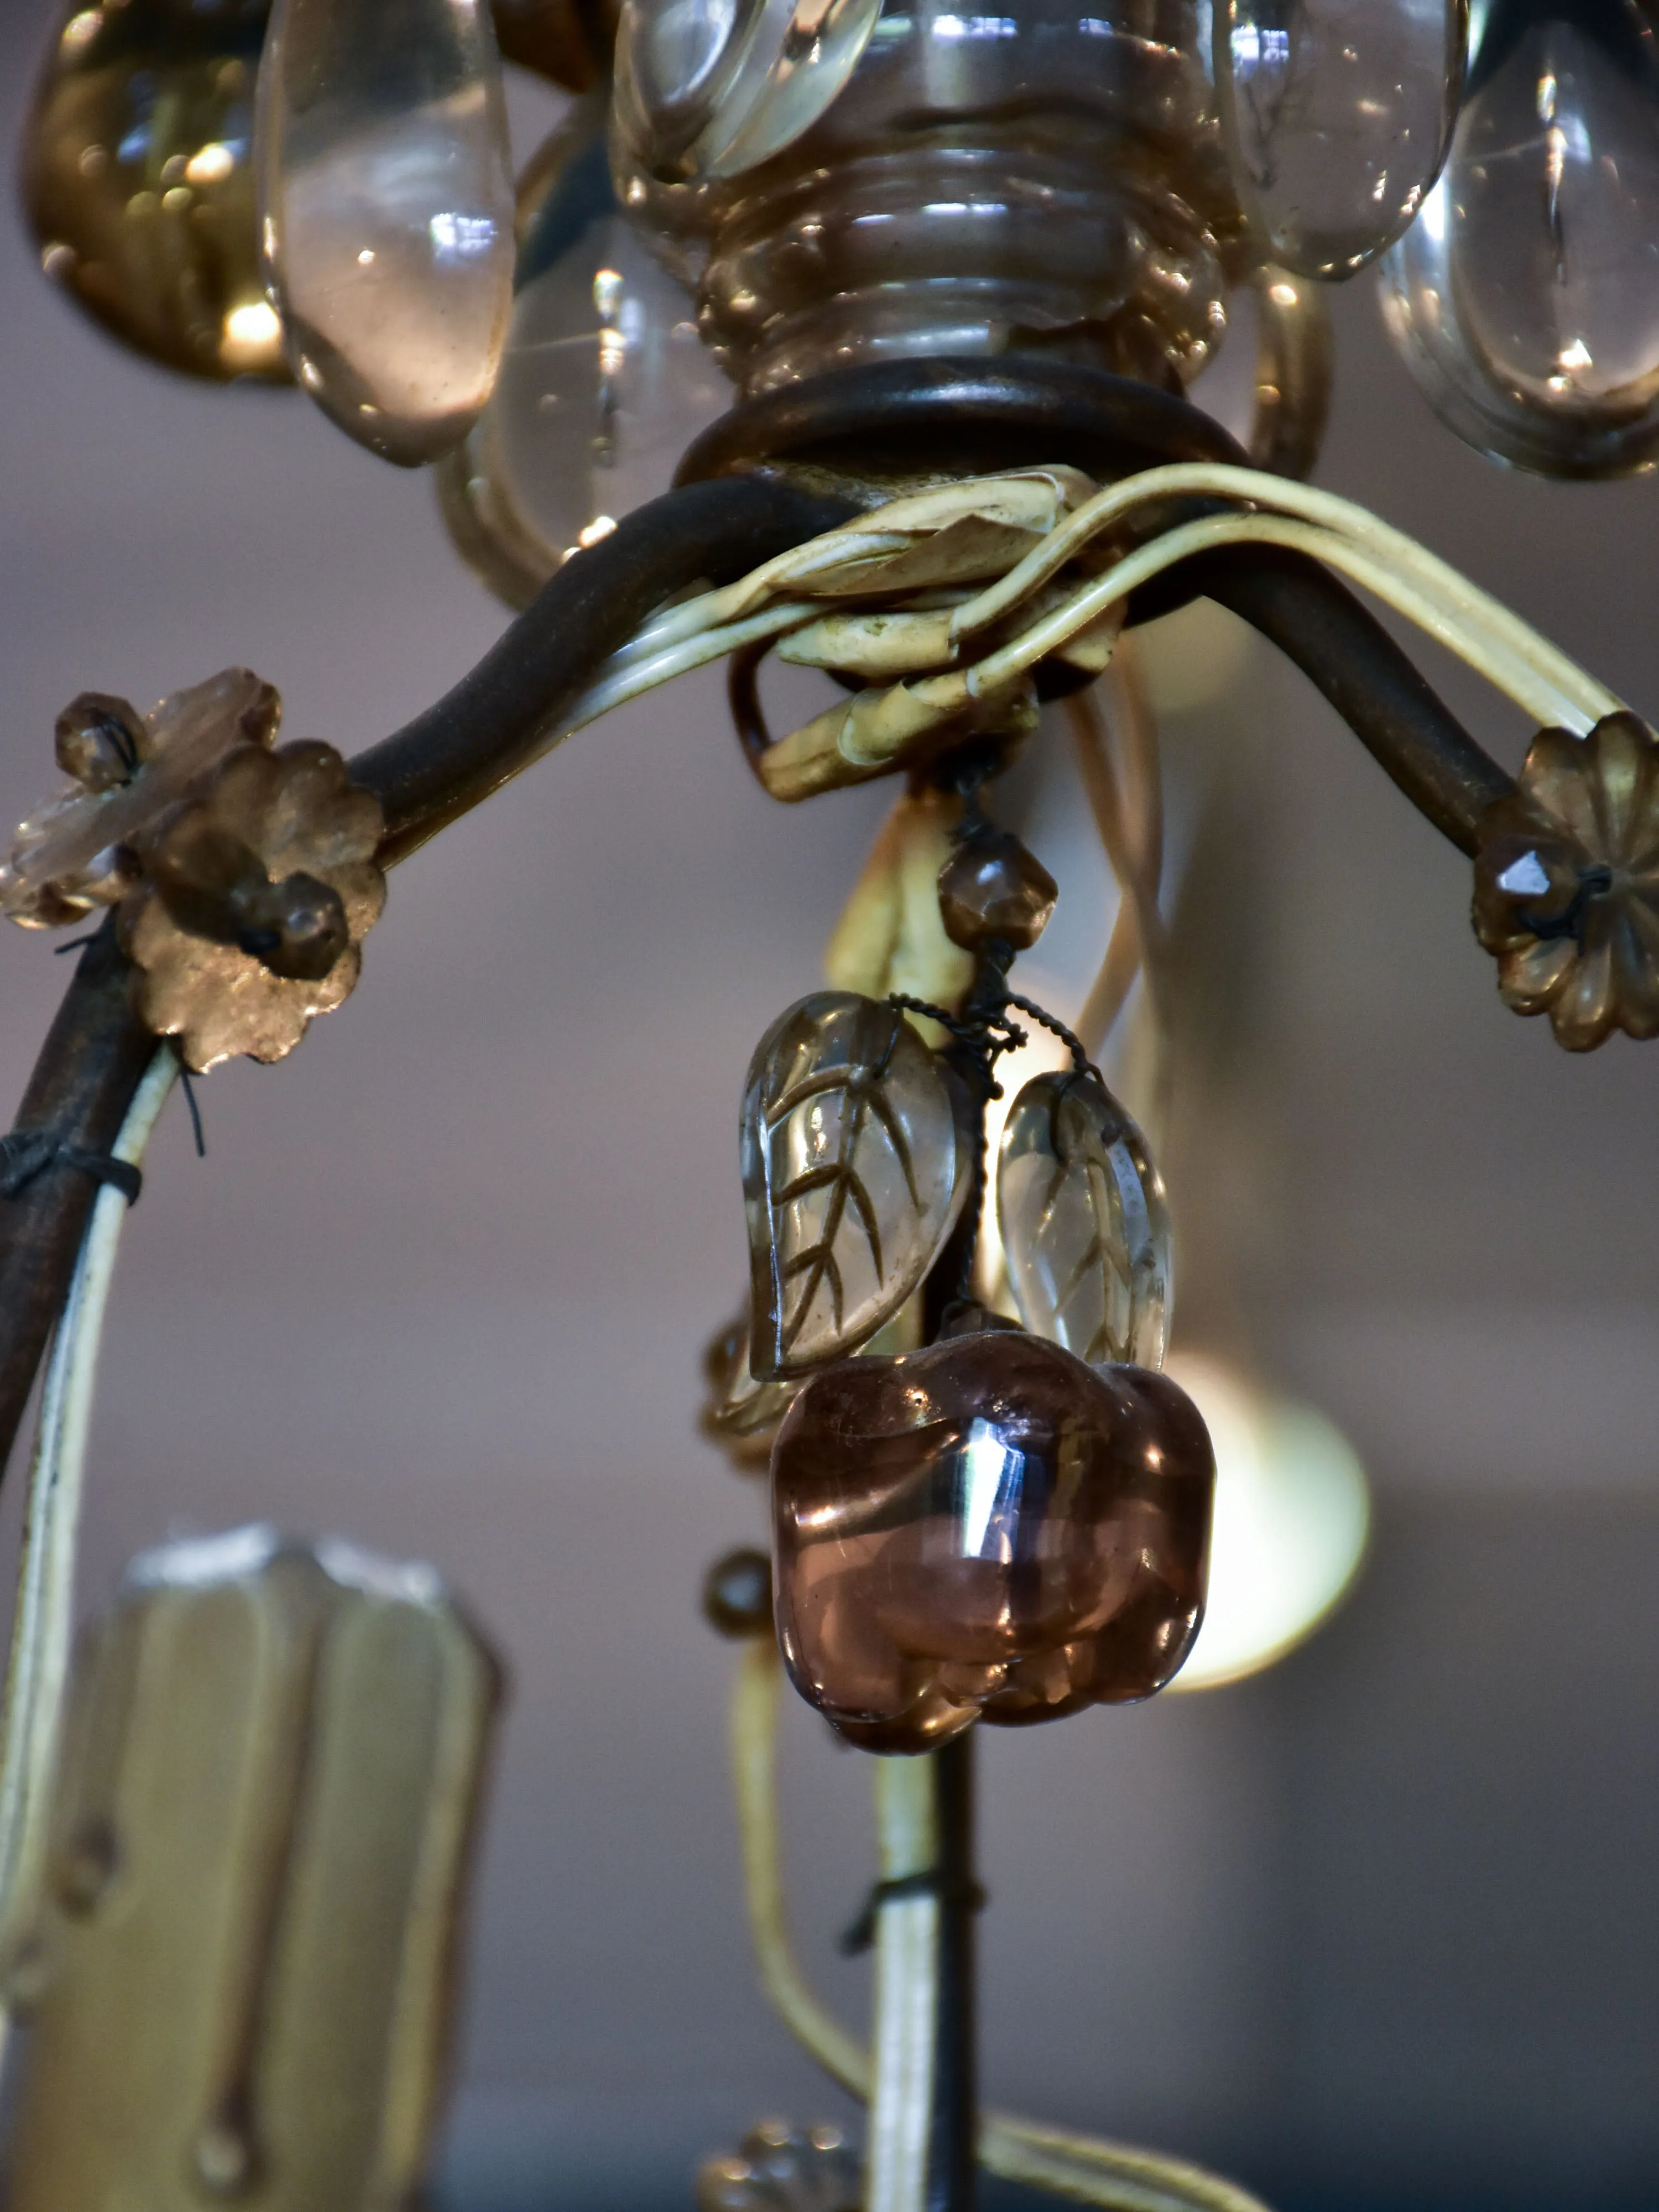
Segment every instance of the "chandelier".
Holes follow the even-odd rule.
[[[281,738],[277,690],[232,668],[150,707],[82,691],[57,722],[58,783],[0,859],[0,908],[27,928],[85,932],[72,981],[0,1159],[0,1437],[9,1448],[40,1385],[27,1533],[0,1744],[0,1970],[42,2020],[20,2101],[16,2212],[195,2189],[315,2211],[406,2202],[434,2114],[447,1972],[497,1676],[487,1648],[428,1572],[250,1530],[138,1560],[68,1696],[69,1629],[88,1407],[117,1243],[151,1129],[175,1086],[235,1055],[278,1061],[356,988],[391,870],[586,724],[699,666],[724,663],[740,768],[782,805],[884,778],[897,793],[809,988],[759,1038],[742,1085],[739,1175],[751,1276],[709,1346],[703,1431],[769,1486],[769,1540],[709,1567],[704,1611],[735,1644],[734,1773],[752,1928],[765,1986],[790,2030],[870,2114],[861,2162],[832,2130],[763,2129],[701,2177],[702,2211],[966,2212],[979,2169],[1119,2212],[1260,2212],[1243,2191],[1182,2161],[981,2109],[975,2081],[973,1748],[978,1727],[1037,1725],[1266,1665],[1338,1601],[1364,1542],[1364,1479],[1334,1431],[1252,1376],[1168,1351],[1177,1271],[1158,1152],[1173,966],[1158,732],[1134,668],[1136,629],[1204,597],[1250,623],[1311,680],[1422,817],[1473,864],[1473,921],[1505,1002],[1573,1051],[1659,1034],[1659,738],[1592,674],[1420,544],[1310,482],[1330,398],[1327,287],[1375,282],[1388,337],[1447,430],[1494,460],[1555,477],[1617,477],[1659,458],[1659,16],[1624,0],[93,0],[52,24],[21,156],[43,271],[118,342],[188,377],[291,382],[347,436],[396,466],[429,469],[451,537],[517,618],[452,692],[362,755]],[[869,2047],[820,2005],[790,1950],[778,1863],[774,1733],[783,1679],[872,1764],[882,1876],[848,1942],[877,1959]],[[1067,745],[1118,896],[1097,973],[1061,1007],[1020,985],[1065,886],[997,812],[1006,770]],[[1397,641],[1412,626],[1458,657],[1538,728],[1517,777],[1475,743]],[[507,152],[501,57],[570,94],[562,120],[515,184]],[[820,710],[779,733],[761,696],[769,658],[823,678]],[[1239,435],[1204,404],[1228,336],[1252,361]],[[231,1600],[284,1660],[240,1690]],[[240,1810],[209,1790],[230,1741],[252,1747]],[[325,1928],[364,1927],[349,2002]],[[224,1693],[190,1742],[174,1715],[206,1679]],[[155,2004],[148,2075],[126,2023]],[[173,2086],[210,2049],[210,2094]]]

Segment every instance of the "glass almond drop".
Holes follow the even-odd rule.
[[[85,311],[129,348],[172,369],[213,380],[288,379],[278,319],[265,298],[258,262],[251,151],[254,91],[268,0],[104,0],[100,6],[65,0],[37,83],[22,149],[23,199],[46,270]]]
[[[1093,1073],[1048,1073],[1033,1079],[1018,1093],[1004,1127],[998,1178],[998,1216],[1012,1293],[1025,1326],[1090,1363],[1124,1362],[1154,1369],[1163,1364],[1172,1299],[1171,1238],[1164,1187],[1140,1130]]]
[[[692,294],[659,264],[615,198],[607,160],[605,100],[599,94],[576,106],[531,165],[542,179],[520,219],[521,234],[508,337],[495,391],[474,430],[437,472],[445,518],[460,552],[508,603],[523,606],[574,550],[595,542],[634,507],[670,489],[679,455],[732,402],[732,386],[697,333]]]
[[[387,459],[411,467],[428,462],[461,441],[490,396],[507,329],[514,251],[513,195],[499,62],[483,0],[276,0],[260,76],[257,143],[262,246],[267,284],[283,319],[289,358],[298,381],[348,434]]]
[[[1446,424],[1476,449],[1541,474],[1562,477],[1609,477],[1648,467],[1659,452],[1659,64],[1654,10],[1642,0],[1602,0],[1592,9],[1565,0],[1491,0],[1471,61],[1468,87],[1444,176],[1382,268],[1384,319],[1408,368]]]
[[[1248,215],[1274,258],[1301,276],[1334,277],[1349,274],[1384,250],[1408,225],[1444,161],[1461,90],[1468,0],[1216,0],[1213,20],[1218,100],[1234,179]]]

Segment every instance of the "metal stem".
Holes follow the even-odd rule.
[[[970,1729],[945,1746],[932,1760],[936,1795],[937,1863],[939,1876],[935,2053],[927,2183],[927,2212],[973,2212],[976,2191],[977,2096],[975,1836],[975,1730]]]

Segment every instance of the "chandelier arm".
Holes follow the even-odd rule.
[[[1188,562],[1183,580],[1255,628],[1292,661],[1328,702],[1416,809],[1460,851],[1474,858],[1478,823],[1489,807],[1514,793],[1515,781],[1469,735],[1378,620],[1330,573],[1304,553],[1265,546],[1222,548]]]
[[[856,513],[850,501],[815,495],[773,479],[732,477],[673,490],[624,517],[613,532],[568,560],[471,672],[432,707],[350,762],[352,780],[380,799],[387,823],[380,857],[383,866],[399,860],[528,765],[566,732],[568,709],[601,666],[665,601],[696,583],[723,584]]]
[[[49,1131],[62,1142],[91,1153],[107,1154],[115,1143],[157,1044],[131,1007],[128,994],[129,963],[118,946],[112,915],[88,943],[39,1057],[18,1110],[17,1129]],[[100,1183],[72,1168],[56,1168],[36,1175],[0,1203],[0,1471],[9,1454],[50,1334],[64,1304]]]
[[[697,582],[725,583],[851,515],[851,503],[760,479],[731,478],[674,491],[629,515],[608,538],[571,558],[466,678],[423,714],[351,762],[352,781],[380,797],[387,818],[381,864],[399,860],[529,763],[562,729],[566,710],[610,656],[663,601]],[[118,945],[112,916],[89,942],[39,1057],[19,1111],[18,1128],[50,1131],[64,1144],[102,1154],[114,1143],[156,1044],[129,1003],[130,964]],[[62,1169],[40,1174],[0,1205],[0,1470],[11,1449],[51,1329],[64,1304],[97,1187],[85,1174]]]

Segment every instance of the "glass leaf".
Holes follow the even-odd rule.
[[[1096,1075],[1066,1072],[1036,1076],[1018,1095],[1004,1127],[998,1176],[998,1216],[1012,1289],[1024,1325],[1091,1364],[1121,1361],[1155,1369],[1164,1361],[1172,1298],[1171,1243],[1164,1189],[1140,1130]]]
[[[926,1275],[950,1232],[969,1179],[975,1138],[967,1097],[959,1081],[894,1008],[851,993],[823,992],[805,998],[782,1016],[758,1046],[749,1072],[742,1117],[742,1168],[751,1258],[752,1371],[758,1381],[804,1372],[863,1343],[895,1313]]]
[[[491,392],[507,328],[514,257],[514,199],[499,62],[484,0],[276,0],[259,77],[256,149],[264,268],[297,380],[349,436],[392,461],[419,466],[459,444]]]

